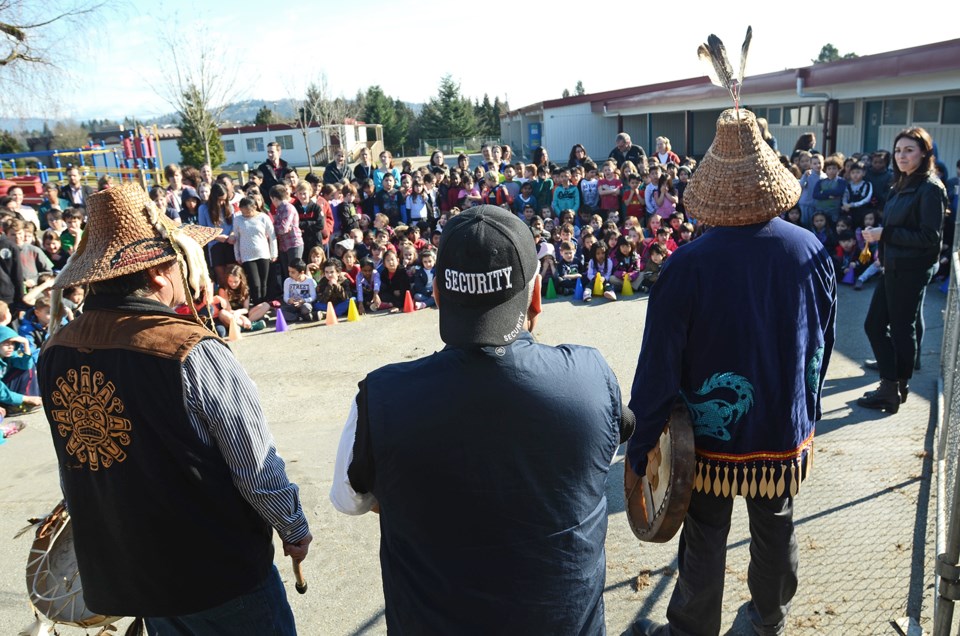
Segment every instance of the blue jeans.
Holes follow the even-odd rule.
[[[146,618],[146,631],[149,636],[296,636],[296,626],[277,567],[273,566],[271,571],[263,582],[249,592],[208,610],[178,617]]]

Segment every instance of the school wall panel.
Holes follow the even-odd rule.
[[[697,159],[701,159],[706,153],[715,138],[716,132],[716,123],[722,110],[712,110],[710,111],[697,111],[693,113],[693,125],[692,129],[693,141],[693,154]],[[672,144],[676,147],[676,143]]]
[[[632,115],[623,117],[623,130],[618,132],[625,132],[629,134],[633,143],[641,145],[646,150],[649,145],[646,140],[647,136],[648,120],[648,115]],[[610,148],[607,152],[607,155],[614,148],[615,144],[611,143]]]
[[[684,156],[686,147],[685,130],[685,113],[681,112],[673,113],[659,113],[651,115],[651,121],[653,139],[644,147],[649,156],[656,152],[656,138],[662,136],[666,137],[670,140],[673,151],[680,156]]]
[[[551,160],[558,164],[566,164],[572,146],[578,143],[584,145],[589,156],[596,160],[605,158],[615,144],[617,118],[607,117],[593,113],[589,103],[554,108],[545,109],[543,115],[543,123],[544,145],[547,149]]]

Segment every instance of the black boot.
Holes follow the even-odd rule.
[[[867,392],[862,397],[857,400],[857,404],[866,408],[883,410],[893,414],[897,413],[901,402],[901,396],[899,390],[900,384],[896,381],[888,380],[881,378],[879,386],[876,390]]]
[[[898,381],[900,401],[901,404],[905,403],[909,394],[908,379],[902,379]]]

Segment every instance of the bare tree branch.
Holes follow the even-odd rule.
[[[170,63],[163,70],[164,79],[157,94],[174,108],[183,121],[193,126],[204,145],[206,160],[210,163],[210,143],[222,121],[224,110],[241,96],[240,85],[237,81],[238,64],[228,64],[228,47],[204,26],[185,35],[182,31],[168,32],[161,36]],[[172,20],[171,25],[179,24],[179,20]]]

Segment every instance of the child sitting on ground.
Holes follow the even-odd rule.
[[[316,300],[316,283],[307,273],[307,264],[301,259],[295,259],[290,262],[288,269],[288,276],[283,285],[283,301],[281,307],[286,322],[291,323],[300,321],[311,322],[315,320],[313,304]]]
[[[650,245],[648,256],[646,260],[640,280],[640,291],[646,293],[657,282],[664,259],[668,256],[667,248],[662,244],[657,242]]]
[[[379,295],[381,283],[379,271],[371,258],[365,258],[360,260],[360,267],[361,273],[358,277],[356,286],[358,302],[358,309],[360,313],[370,310],[373,304],[380,305],[380,300]],[[375,249],[379,252],[380,246],[374,245]]]
[[[406,292],[410,290],[410,280],[405,271],[400,265],[400,260],[395,250],[388,250],[383,257],[383,269],[381,276],[380,302],[378,306],[371,305],[372,310],[386,309],[393,313],[399,312],[403,307]]]
[[[36,299],[34,306],[25,313],[21,319],[18,330],[19,335],[30,340],[35,359],[49,334],[50,315],[50,302],[46,297],[42,296]]]
[[[860,272],[861,268],[855,235],[847,229],[838,233],[837,238],[838,245],[836,247],[834,257],[835,269],[838,281],[847,284],[855,284],[856,277]]]
[[[538,259],[540,262],[540,274],[542,281],[550,281],[555,278],[557,271],[557,267],[554,246],[546,240],[539,243],[538,252]],[[541,293],[545,296],[548,290],[549,284],[542,284]]]
[[[19,335],[8,326],[0,326],[0,379],[0,409],[6,412],[28,412],[39,408],[42,404],[36,379],[35,363],[28,340]]]
[[[323,277],[317,286],[317,301],[315,305],[318,314],[327,309],[329,303],[333,303],[334,311],[337,316],[345,316],[349,308],[349,301],[354,293],[350,279],[343,273],[341,261],[332,257],[323,264]]]
[[[592,298],[596,277],[600,276],[603,288],[603,297],[609,300],[616,300],[616,295],[609,280],[613,271],[613,263],[608,257],[608,247],[603,241],[597,241],[590,249],[590,259],[588,263],[584,284],[584,301],[589,302]]]
[[[436,253],[433,249],[424,249],[420,254],[420,265],[416,268],[411,285],[416,308],[421,309],[435,306],[435,300],[433,296],[433,290],[435,273]]]
[[[270,309],[270,304],[264,301],[251,307],[251,296],[246,276],[241,266],[234,264],[227,267],[226,286],[219,289],[219,294],[222,300],[219,321],[228,329],[235,319],[242,331],[259,331],[265,327],[264,319]]]
[[[618,293],[622,291],[624,280],[629,279],[633,283],[637,280],[640,274],[638,266],[638,258],[632,245],[625,236],[621,236],[617,239],[616,248],[611,259],[613,262],[613,271],[610,277],[610,281],[613,288]]]
[[[860,262],[866,266],[857,278],[854,288],[856,290],[862,290],[864,284],[872,277],[882,271],[882,267],[879,261],[878,242],[870,243],[866,243],[862,237],[862,229],[876,227],[877,212],[868,209],[863,215],[862,228],[857,228],[857,236],[858,248],[860,248]]]
[[[561,257],[557,265],[555,277],[556,289],[559,294],[564,295],[571,295],[575,293],[576,285],[582,278],[585,273],[582,260],[576,258],[577,254],[576,245],[568,239],[561,241],[559,250]]]

